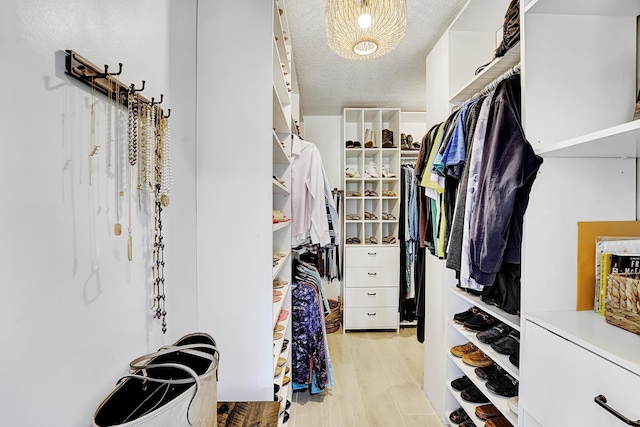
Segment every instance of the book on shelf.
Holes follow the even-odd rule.
[[[631,271],[634,264],[632,258],[637,257],[640,252],[640,238],[636,237],[604,236],[596,236],[595,271],[594,312],[604,316],[608,277],[612,273],[623,272],[620,268]],[[636,260],[640,268],[640,257]],[[615,266],[614,267],[613,256],[616,256]]]

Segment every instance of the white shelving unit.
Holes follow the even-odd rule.
[[[345,277],[343,281],[344,311],[343,330],[364,329],[399,329],[398,299],[399,265],[398,223],[400,202],[400,109],[361,108],[345,108],[343,115],[343,143],[348,140],[360,142],[361,148],[343,148],[343,171],[348,168],[357,172],[359,177],[344,177],[345,202],[343,224],[345,244]],[[382,148],[382,129],[392,130],[395,148]],[[367,128],[375,133],[375,148],[365,148],[365,135]],[[371,162],[376,165],[378,177],[367,176],[365,170]],[[383,177],[382,170],[387,165],[394,177]],[[345,243],[351,238],[359,238],[360,244]],[[391,235],[396,241],[388,245],[384,239]],[[351,214],[357,215],[358,219],[346,219]],[[392,219],[385,218],[386,214],[394,215]]]

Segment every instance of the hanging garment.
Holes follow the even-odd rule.
[[[300,246],[309,241],[314,244],[327,245],[331,243],[331,239],[327,217],[325,201],[325,185],[324,170],[320,153],[316,146],[309,142],[305,141],[294,135],[292,145],[292,163],[291,167],[292,179],[291,203],[292,211],[291,230],[293,247]]]
[[[525,137],[520,120],[520,75],[502,81],[498,85],[491,103],[491,110],[488,120],[482,167],[480,173],[478,189],[470,230],[471,277],[481,284],[492,284],[503,263],[520,264],[523,220],[529,199],[529,195],[538,170],[543,161],[535,152]]]

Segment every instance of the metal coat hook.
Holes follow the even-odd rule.
[[[162,104],[164,96],[163,94],[160,94],[160,100],[157,104],[159,105]],[[152,99],[153,101],[153,98]]]
[[[171,109],[167,109],[167,115],[165,116],[162,117],[164,118],[169,118],[171,114]]]
[[[117,73],[109,73],[108,70],[109,67],[105,63],[104,68],[105,70],[104,75],[107,76],[117,76],[121,74],[122,72],[123,64],[121,63],[119,63],[119,69]]]
[[[131,84],[130,89],[131,93],[139,92],[144,90],[145,88],[146,83],[145,80],[142,80],[142,87],[138,89],[135,88],[135,84],[133,83]]]
[[[150,104],[152,108],[155,104],[155,99],[153,96],[151,99],[151,104]]]

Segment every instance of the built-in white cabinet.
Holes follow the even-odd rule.
[[[427,259],[427,323],[425,355],[425,391],[445,423],[449,411],[458,404],[472,412],[474,404],[465,406],[447,384],[467,368],[446,355],[450,346],[472,341],[520,381],[519,415],[507,417],[515,425],[528,427],[577,425],[590,426],[621,426],[625,424],[593,400],[603,394],[612,408],[633,420],[640,418],[631,395],[637,386],[640,369],[636,336],[607,324],[604,319],[591,312],[577,312],[577,221],[636,220],[638,208],[637,172],[640,149],[640,123],[632,121],[637,88],[637,17],[640,12],[640,0],[600,1],[523,0],[521,6],[521,43],[503,58],[495,61],[474,78],[473,66],[481,65],[480,57],[491,54],[488,45],[480,56],[481,35],[476,44],[466,31],[475,32],[472,17],[487,16],[492,9],[492,19],[501,20],[509,2],[471,0],[427,58],[427,124],[431,125],[446,119],[450,108],[477,92],[489,81],[482,80],[482,73],[493,73],[497,76],[517,62],[521,62],[522,100],[522,121],[526,137],[544,161],[534,184],[525,218],[522,263],[521,319],[488,307],[480,307],[522,332],[519,370],[485,347],[451,321],[452,315],[473,305],[482,306],[478,300],[452,287],[456,280],[441,260]],[[441,89],[444,81],[449,91]]]
[[[343,115],[343,186],[345,197],[343,220],[343,237],[345,246],[344,277],[344,307],[343,330],[364,329],[397,329],[399,320],[398,301],[399,267],[398,221],[400,205],[400,109],[359,108],[345,108]],[[392,138],[392,148],[384,145]]]

